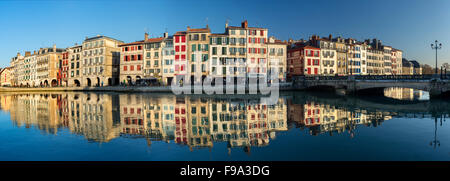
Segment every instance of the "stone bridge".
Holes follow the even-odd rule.
[[[429,91],[430,97],[438,97],[442,95],[446,95],[450,93],[450,80],[446,76],[420,75],[402,75],[398,76],[343,76],[335,77],[331,76],[325,77],[327,76],[303,77],[305,76],[294,77],[293,82],[294,89],[304,90],[309,89],[333,89],[337,92],[343,94],[369,93],[372,94],[383,94],[384,88],[394,87],[411,88],[425,91]]]

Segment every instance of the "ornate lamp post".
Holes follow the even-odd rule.
[[[436,76],[438,74],[437,63],[437,50],[442,48],[442,42],[441,44],[440,42],[438,46],[438,41],[436,40],[435,39],[435,44],[431,44],[431,48],[435,50],[436,50],[436,61],[435,72]]]

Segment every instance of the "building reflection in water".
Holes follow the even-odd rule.
[[[387,97],[399,100],[417,101],[425,100],[429,100],[429,93],[425,91],[408,88],[394,87],[389,87],[391,88],[386,88],[384,91],[384,95]]]
[[[325,133],[332,135],[335,133],[342,133],[346,131],[351,134],[349,135],[354,138],[354,131],[358,125],[371,126],[376,127],[386,120],[392,119],[393,113],[379,111],[375,112],[369,112],[365,110],[349,110],[345,108],[338,108],[334,106],[312,102],[308,102],[305,104],[289,104],[288,109],[289,114],[288,116],[290,121],[294,122],[296,126],[303,129],[308,128],[310,135],[317,135]]]
[[[288,123],[309,131],[312,136],[327,133],[331,135],[335,133],[349,132],[351,136],[358,125],[377,126],[386,120],[391,119],[394,114],[385,112],[370,112],[363,110],[349,110],[311,101],[297,103],[285,97],[280,97],[276,105],[262,105],[254,99],[236,98],[216,98],[188,96],[180,97],[168,94],[113,94],[79,93],[37,94],[22,94],[13,93],[0,95],[0,106],[3,111],[8,111],[15,126],[29,128],[34,127],[46,133],[55,134],[62,129],[67,129],[74,134],[81,135],[91,142],[107,142],[118,137],[146,139],[149,146],[154,141],[173,142],[177,144],[186,146],[191,150],[205,148],[212,148],[215,142],[226,142],[229,149],[237,147],[242,148],[248,153],[253,146],[267,146],[270,140],[276,138],[276,132],[288,131]]]

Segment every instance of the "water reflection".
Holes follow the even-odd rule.
[[[3,111],[8,111],[15,126],[29,128],[36,128],[47,134],[54,134],[66,128],[73,134],[81,135],[89,141],[96,142],[108,142],[119,137],[129,138],[146,139],[149,146],[155,141],[162,141],[187,146],[191,149],[210,148],[217,142],[227,142],[228,148],[241,147],[247,152],[254,146],[265,146],[269,144],[270,140],[275,139],[278,132],[286,131],[292,126],[306,130],[311,135],[349,133],[350,137],[355,137],[355,130],[360,126],[375,127],[394,117],[442,117],[448,114],[446,107],[448,103],[435,104],[430,102],[423,102],[412,105],[384,105],[363,100],[347,98],[323,98],[306,94],[294,93],[289,93],[280,97],[277,104],[269,106],[258,104],[257,99],[238,97],[229,97],[217,98],[197,96],[176,96],[168,94],[117,94],[95,93],[32,93],[26,94],[11,93],[0,95],[0,106]],[[412,92],[404,93],[402,89],[401,97]]]
[[[426,91],[419,90],[408,88],[394,87],[390,87],[392,88],[386,88],[384,91],[384,95],[387,97],[399,100],[418,101],[430,100],[429,99],[429,93]]]
[[[375,127],[381,124],[383,121],[391,119],[394,113],[378,111],[380,112],[369,112],[366,110],[354,109],[356,110],[351,110],[330,105],[318,103],[312,101],[305,104],[289,104],[289,115],[290,121],[293,121],[297,127],[308,129],[311,135],[316,135],[326,133],[333,135],[333,133],[340,133],[347,131],[351,137],[355,137],[353,132],[358,125],[371,126]]]

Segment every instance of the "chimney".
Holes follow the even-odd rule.
[[[53,52],[56,52],[56,44],[54,44],[53,47]]]
[[[248,28],[248,21],[246,20],[241,23],[242,28]]]
[[[145,39],[143,40],[147,41],[148,39],[148,33],[145,33]]]
[[[20,52],[18,52],[17,55],[17,57],[21,56]]]
[[[165,32],[164,34],[164,38],[168,38],[168,32]]]
[[[227,19],[225,26],[226,30],[228,28],[229,24],[228,25],[228,21]]]
[[[33,55],[36,55],[36,51],[35,49]]]
[[[99,33],[98,35],[97,33],[97,37],[100,37]]]
[[[25,56],[30,56],[31,54],[31,52],[30,51],[26,51],[25,54]]]
[[[329,35],[329,39],[331,42],[332,38],[332,35],[330,33]]]
[[[190,26],[187,26],[187,31],[189,31],[190,30]]]

